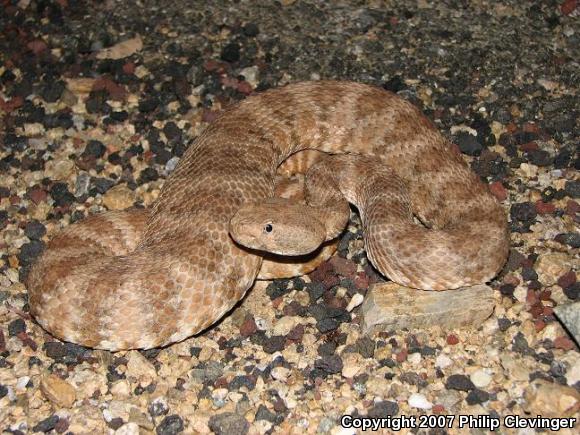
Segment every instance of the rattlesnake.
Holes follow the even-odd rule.
[[[440,291],[489,281],[503,266],[509,245],[505,212],[482,183],[428,119],[414,105],[380,88],[349,82],[318,81],[295,84],[254,95],[228,109],[197,138],[168,177],[152,210],[113,211],[89,217],[57,234],[31,270],[28,279],[30,310],[41,326],[58,338],[92,347],[113,350],[156,347],[180,341],[212,325],[240,300],[256,279],[263,259],[257,251],[240,246],[229,236],[230,220],[240,209],[273,197],[276,168],[292,154],[304,149],[315,149],[333,154],[352,154],[356,156],[332,157],[313,167],[310,177],[315,191],[318,181],[323,188],[317,197],[321,207],[329,206],[328,198],[336,198],[337,187],[360,209],[365,232],[365,244],[370,260],[384,275],[407,286]],[[324,193],[324,185],[331,187],[329,196]]]

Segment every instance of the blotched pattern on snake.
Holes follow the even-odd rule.
[[[185,339],[213,324],[240,300],[253,283],[261,267],[262,256],[235,243],[229,233],[230,220],[241,208],[273,197],[276,168],[292,154],[305,149],[315,149],[333,154],[354,154],[362,156],[328,158],[308,172],[312,190],[323,189],[316,195],[319,205],[331,204],[338,188],[357,207],[362,217],[367,256],[382,274],[406,286],[435,290],[458,288],[488,281],[501,269],[508,251],[507,221],[503,209],[435,127],[417,108],[399,97],[381,89],[357,83],[320,81],[294,84],[252,96],[225,111],[191,145],[165,183],[152,210],[132,210],[95,215],[65,228],[50,241],[45,251],[33,267],[28,278],[30,309],[40,325],[57,337],[83,345],[112,350],[156,347]],[[325,184],[334,186],[326,196]]]

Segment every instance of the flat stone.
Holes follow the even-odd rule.
[[[45,397],[54,404],[60,407],[67,408],[71,408],[76,398],[76,393],[74,387],[67,382],[55,375],[49,375],[41,380],[40,388]]]
[[[388,330],[427,328],[437,325],[446,328],[470,327],[475,328],[482,324],[493,312],[494,306],[493,290],[489,286],[481,285],[446,291],[426,291],[408,288],[394,283],[372,285],[361,308],[363,316],[363,328],[365,332]]]
[[[580,301],[569,304],[557,306],[554,310],[558,318],[561,322],[574,337],[576,342],[580,343]]]

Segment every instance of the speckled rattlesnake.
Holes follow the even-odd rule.
[[[152,210],[112,212],[92,216],[56,235],[31,271],[28,280],[31,312],[40,324],[57,337],[92,347],[114,350],[155,347],[179,341],[210,326],[238,302],[255,281],[263,259],[259,254],[235,243],[229,236],[230,220],[239,209],[273,196],[276,168],[295,151],[312,148],[330,153],[363,155],[326,158],[309,173],[312,197],[319,209],[330,208],[339,190],[358,207],[364,224],[366,250],[373,264],[388,277],[410,287],[438,290],[461,287],[488,281],[498,272],[505,260],[508,248],[507,220],[501,207],[434,126],[413,105],[381,89],[357,83],[320,81],[294,84],[252,96],[229,109],[205,130],[185,153],[174,172],[168,177]],[[412,222],[415,215],[425,226]]]

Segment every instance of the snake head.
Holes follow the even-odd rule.
[[[230,220],[229,233],[236,242],[248,248],[280,255],[291,256],[305,255],[314,251],[325,241],[326,232],[325,227],[310,211],[308,206],[288,200],[279,198],[271,198],[259,203],[242,206]]]

